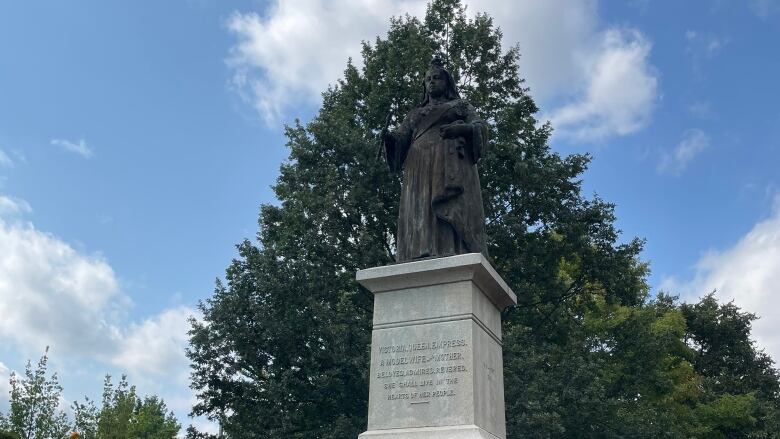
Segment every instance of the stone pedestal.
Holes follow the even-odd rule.
[[[506,439],[500,312],[516,302],[516,296],[481,254],[473,253],[374,268],[358,271],[356,280],[375,294],[371,355],[368,430],[359,439]]]

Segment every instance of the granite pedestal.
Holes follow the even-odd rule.
[[[359,439],[506,439],[500,311],[516,303],[516,296],[480,253],[472,253],[374,268],[358,271],[357,280],[375,295],[371,355],[368,430]]]

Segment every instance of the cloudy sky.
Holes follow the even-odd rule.
[[[50,347],[51,365],[60,375],[67,400],[99,396],[103,374],[127,374],[143,393],[159,393],[184,421],[193,397],[187,386],[186,331],[196,303],[207,297],[235,253],[233,245],[255,234],[259,204],[275,201],[269,188],[285,155],[282,124],[311,117],[319,106],[319,93],[338,78],[349,56],[359,61],[359,42],[384,34],[390,16],[423,14],[425,2],[417,0],[331,0],[112,2],[95,0],[78,2],[34,1],[0,3],[0,410],[7,410],[7,376]],[[591,152],[595,161],[583,180],[585,189],[617,204],[618,224],[627,239],[636,235],[648,239],[644,258],[652,263],[651,286],[694,300],[711,291],[762,317],[753,329],[760,346],[780,359],[780,129],[780,56],[780,0],[713,0],[709,2],[558,0],[470,0],[468,11],[490,13],[504,32],[504,45],[520,45],[522,72],[545,117],[556,127],[553,148],[562,153]]]

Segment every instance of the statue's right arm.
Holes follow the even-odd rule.
[[[382,135],[382,139],[385,149],[387,162],[389,167],[392,172],[400,172],[406,157],[410,145],[412,132],[409,121],[408,115],[400,126],[396,129],[392,131],[383,130]]]

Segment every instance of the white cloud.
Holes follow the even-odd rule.
[[[525,77],[535,97],[542,100],[561,94],[570,94],[587,82],[583,61],[594,56],[599,50],[600,34],[596,0],[548,0],[544,1],[528,0],[515,1],[495,0],[473,0],[468,2],[470,13],[485,12],[491,15],[504,34],[503,44],[505,48],[519,44],[522,57],[520,61],[521,76]]]
[[[729,41],[723,40],[711,34],[705,34],[692,30],[687,30],[685,36],[687,43],[687,51],[690,53],[702,53],[708,56],[713,56]]]
[[[1,362],[0,363],[0,412],[4,413],[8,413],[9,406],[10,392],[10,377],[11,373],[10,369]]]
[[[80,254],[69,245],[56,237],[38,230],[30,224],[12,224],[0,218],[0,316],[0,337],[7,340],[14,340],[21,346],[33,352],[41,352],[45,346],[55,347],[60,352],[85,356],[101,354],[110,347],[117,331],[109,322],[109,312],[114,305],[121,305],[126,299],[120,293],[117,280],[111,267],[100,257]]]
[[[132,305],[130,299],[121,289],[115,272],[103,257],[81,253],[63,240],[35,228],[32,224],[12,221],[10,216],[0,213],[0,317],[0,340],[18,349],[19,355],[35,358],[48,345],[57,353],[57,364],[84,367],[89,363],[93,369],[108,371],[113,366],[118,373],[126,373],[141,392],[160,395],[184,422],[193,402],[193,393],[188,387],[189,362],[185,355],[189,315],[198,315],[193,309],[183,306],[168,309],[134,323],[128,323],[126,310]],[[0,406],[7,405],[8,394],[2,394],[5,366],[0,363]],[[0,205],[11,200],[14,206],[25,206],[24,201],[1,197]]]
[[[121,291],[118,279],[110,265],[100,256],[82,254],[61,239],[36,229],[32,224],[7,221],[0,217],[0,316],[0,338],[11,340],[30,353],[42,351],[45,346],[50,346],[63,356],[99,359],[140,375],[148,373],[164,374],[171,370],[186,368],[184,349],[187,341],[188,317],[195,313],[192,309],[182,306],[166,310],[139,323],[122,324],[127,309],[131,304],[130,298]],[[19,211],[19,206],[29,206],[23,201],[0,196],[0,207],[7,203]]]
[[[12,160],[4,151],[0,149],[0,167],[11,167],[15,164]]]
[[[175,308],[171,308],[126,328],[121,339],[117,340],[117,351],[111,359],[111,363],[129,376],[130,381],[138,386],[139,391],[145,394],[155,394],[163,398],[168,408],[178,414],[180,422],[186,426],[187,422],[196,422],[201,429],[209,429],[210,423],[207,419],[189,420],[186,417],[197,400],[193,390],[189,388],[190,380],[189,360],[186,356],[185,349],[189,340],[187,332],[190,328],[188,320],[191,316],[199,317],[199,312],[183,305]]]
[[[79,139],[79,142],[74,142],[64,139],[52,139],[51,142],[52,145],[61,147],[67,151],[77,154],[86,159],[90,159],[93,155],[93,151],[89,148],[84,139]]]
[[[11,150],[12,155],[15,157],[17,163],[27,164],[27,160],[24,154],[17,150]]]
[[[776,12],[780,10],[780,1],[776,0],[749,0],[749,6],[752,12],[762,19],[767,19],[771,15]]]
[[[596,0],[556,0],[536,1],[466,0],[469,14],[487,11],[503,31],[505,48],[519,43],[521,52],[520,69],[535,97],[541,101],[564,101],[563,107],[550,113],[559,122],[558,133],[580,138],[594,139],[634,132],[647,124],[657,93],[657,76],[648,61],[651,45],[637,29],[600,29]],[[301,102],[315,103],[324,89],[342,76],[346,61],[350,57],[360,66],[360,40],[371,40],[387,31],[389,17],[406,14],[423,17],[426,0],[364,0],[360,1],[276,0],[262,13],[234,13],[228,21],[228,28],[238,39],[229,56],[228,63],[233,72],[232,85],[270,124]]]
[[[664,153],[658,166],[658,171],[662,173],[667,173],[675,175],[679,175],[688,165],[691,161],[709,146],[710,142],[709,137],[702,130],[696,129],[692,129],[686,131],[681,142],[675,147],[673,151]]]
[[[780,360],[780,296],[778,286],[780,282],[780,195],[776,195],[773,212],[769,218],[759,222],[731,248],[719,251],[714,249],[705,254],[695,265],[695,275],[688,282],[672,278],[665,279],[661,286],[663,290],[680,294],[686,301],[695,301],[700,297],[716,289],[716,295],[721,302],[733,301],[744,311],[755,313],[759,318],[753,325],[752,333],[760,348],[764,348],[776,361]]]
[[[706,77],[708,61],[714,58],[731,40],[727,37],[720,37],[708,32],[703,32],[691,30],[685,31],[685,45],[686,51],[692,72],[695,78],[700,80]]]
[[[30,213],[32,209],[28,202],[24,200],[8,196],[0,195],[0,217],[7,216],[14,216],[26,213]]]
[[[689,113],[695,117],[702,119],[710,119],[713,115],[713,111],[711,105],[707,102],[693,102],[688,108]]]
[[[371,40],[386,29],[389,17],[407,12],[420,14],[424,12],[424,1],[407,2],[390,0],[369,1],[335,0],[329,2],[314,0],[277,1],[271,3],[263,16],[255,13],[234,13],[228,21],[228,29],[239,38],[239,42],[231,51],[228,63],[234,70],[233,84],[242,91],[264,118],[269,122],[280,116],[284,110],[294,105],[296,100],[316,98],[327,86],[341,77],[349,56],[359,60],[360,40]]]
[[[191,308],[180,306],[163,312],[129,328],[126,334],[119,342],[119,353],[111,360],[115,365],[126,369],[141,377],[149,374],[160,375],[167,375],[173,370],[179,370],[185,372],[185,379],[188,371],[189,361],[186,357],[185,350],[188,340],[187,332],[190,327],[188,319],[198,314]]]
[[[613,136],[630,134],[644,127],[649,121],[657,96],[658,78],[648,60],[651,45],[639,31],[628,29],[612,29],[604,33],[600,49],[595,55],[585,58],[587,84],[579,99],[552,112],[550,118],[559,135],[585,141],[601,140]]]

